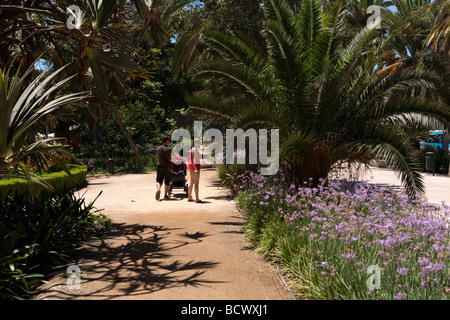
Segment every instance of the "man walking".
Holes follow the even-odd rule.
[[[165,185],[165,192],[164,199],[169,199],[169,193],[171,176],[171,172],[170,168],[172,164],[171,158],[172,148],[168,146],[170,142],[170,136],[165,136],[162,140],[162,145],[157,148],[157,155],[158,159],[157,164],[157,176],[156,180],[157,184],[157,190],[155,198],[159,201],[161,192],[161,187],[164,182]]]

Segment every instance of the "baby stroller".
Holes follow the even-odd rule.
[[[184,160],[180,155],[176,154],[174,154],[172,159],[173,163],[173,168],[171,174],[170,191],[171,193],[173,189],[184,189],[185,193],[188,194],[187,174],[187,167]]]

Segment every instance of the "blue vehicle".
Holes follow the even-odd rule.
[[[420,144],[420,149],[423,150],[426,146],[430,146],[436,148],[436,149],[441,148],[443,147],[443,143],[447,142],[447,150],[449,150],[450,145],[448,142],[447,131],[445,130],[432,130],[434,131],[430,131],[429,139],[426,140],[428,141],[421,141]]]

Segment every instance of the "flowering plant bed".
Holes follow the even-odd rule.
[[[450,299],[450,262],[449,207],[443,203],[441,207],[435,209],[422,199],[410,201],[405,194],[363,182],[350,185],[340,182],[323,180],[319,187],[311,187],[307,181],[300,188],[287,184],[281,175],[269,184],[265,177],[250,173],[241,176],[242,183],[237,201],[247,220],[245,232],[249,239],[255,243],[256,248],[274,262],[282,265],[296,284],[299,294],[316,299]]]

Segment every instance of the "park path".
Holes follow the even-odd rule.
[[[278,274],[271,265],[253,251],[242,233],[243,219],[228,196],[227,190],[220,187],[215,168],[202,169],[200,184],[200,198],[206,203],[200,204],[188,202],[182,190],[174,189],[174,197],[170,200],[155,201],[155,173],[122,175],[94,175],[88,177],[88,186],[79,192],[89,202],[102,192],[94,205],[113,220],[114,229],[101,239],[97,239],[80,250],[80,260],[75,262],[81,270],[81,280],[80,289],[69,289],[66,283],[68,275],[62,272],[41,287],[41,292],[34,299],[93,299],[108,300],[112,299],[167,300],[285,300],[290,298]]]

